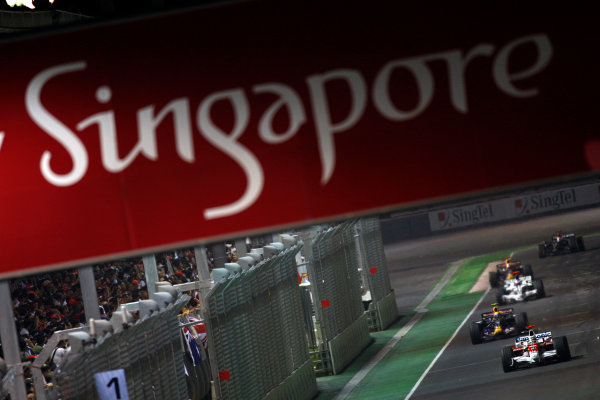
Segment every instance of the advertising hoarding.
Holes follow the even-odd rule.
[[[1,44],[0,135],[0,274],[11,275],[45,267],[75,265],[117,254],[133,254],[185,244],[395,208],[547,180],[589,174],[600,166],[600,151],[594,101],[599,86],[593,24],[556,24],[552,10],[499,9],[439,10],[331,3],[327,5],[285,6],[259,1],[182,12],[80,28]]]

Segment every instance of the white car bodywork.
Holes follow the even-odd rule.
[[[534,287],[533,280],[531,276],[526,276],[524,277],[506,280],[503,287],[505,293],[502,296],[502,302],[505,303],[520,302],[532,297],[538,297],[538,290]]]
[[[509,372],[517,369],[521,367],[529,367],[544,364],[547,362],[559,362],[571,360],[571,354],[566,336],[552,337],[551,332],[536,333],[533,329],[529,329],[525,335],[516,338],[514,347],[510,345],[502,348],[501,355],[502,365],[504,372]],[[527,328],[534,328],[532,326]]]
[[[557,352],[553,345],[552,336],[551,332],[543,332],[545,333],[532,334],[525,336],[520,336],[515,339],[515,346],[513,346],[513,354],[517,354],[512,358],[513,364],[537,364],[546,359],[551,359],[557,357]]]

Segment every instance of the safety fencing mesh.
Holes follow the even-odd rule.
[[[383,330],[389,326],[398,316],[394,293],[390,283],[387,263],[385,255],[379,220],[374,217],[370,218],[363,218],[359,220],[356,226],[356,232],[359,238],[359,252],[362,275],[364,284],[370,293],[372,305],[369,309],[370,326],[377,330]]]
[[[303,240],[310,244],[310,251],[305,252],[310,259],[307,266],[316,321],[315,326],[319,344],[313,352],[316,356],[315,365],[321,373],[336,374],[345,368],[371,341],[367,321],[365,317],[361,294],[361,281],[356,233],[357,220],[350,220],[326,229],[306,231],[302,234]]]
[[[177,316],[184,304],[190,299],[183,295],[177,302],[167,309],[144,320],[139,321],[121,332],[100,338],[96,346],[68,360],[64,367],[55,374],[58,390],[62,399],[98,399],[94,377],[95,373],[120,369],[124,369],[130,399],[148,399],[187,400],[188,394],[183,359],[183,350],[179,324]]]
[[[295,255],[300,250],[300,246],[295,246],[215,284],[207,296],[204,314],[209,340],[209,349],[211,357],[211,367],[215,383],[216,394],[219,399],[254,399],[273,398],[272,393],[286,393],[286,399],[311,399],[317,392],[315,373],[312,369],[307,346],[300,288],[298,286]]]
[[[362,251],[364,258],[364,270],[367,278],[366,282],[371,294],[373,302],[379,301],[386,297],[390,292],[391,288],[387,265],[379,222],[377,218],[362,218],[357,225],[361,239]]]
[[[357,221],[349,221],[318,233],[312,241],[312,259],[310,265],[314,270],[309,276],[311,284],[318,295],[318,302],[315,306],[320,310],[319,315],[320,324],[324,340],[330,340],[339,334],[361,316],[364,311],[361,299],[360,278],[358,267],[357,251],[354,236],[354,226]]]

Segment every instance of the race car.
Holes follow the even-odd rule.
[[[509,372],[521,367],[529,367],[544,364],[549,362],[564,361],[571,359],[571,355],[567,339],[564,335],[553,338],[550,331],[547,332],[537,333],[534,325],[529,325],[524,335],[516,337],[514,346],[506,346],[502,348],[501,355],[502,365],[504,372]]]
[[[506,338],[522,332],[528,324],[528,318],[527,313],[514,314],[513,308],[499,308],[495,302],[491,312],[481,313],[481,320],[471,322],[470,329],[470,335],[472,344],[478,344],[493,340]]]
[[[513,260],[509,257],[505,257],[504,262],[496,265],[496,271],[489,271],[489,282],[491,287],[498,287],[507,279],[513,279],[513,275],[515,271],[520,271],[524,275],[533,277],[533,272],[532,268],[530,264],[522,265],[520,261]]]
[[[571,253],[585,250],[585,244],[582,236],[577,236],[573,233],[567,234],[562,234],[561,230],[556,230],[550,241],[545,241],[539,244],[538,245],[538,252],[539,258],[543,258],[549,255],[558,255],[567,251]]]
[[[535,280],[530,276],[523,276],[518,272],[514,273],[514,278],[505,280],[503,286],[497,289],[496,297],[497,303],[502,304],[520,302],[532,299],[545,297],[545,290],[542,280]]]

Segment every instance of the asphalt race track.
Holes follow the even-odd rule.
[[[534,245],[538,242],[549,238],[554,230],[560,229],[565,233],[589,234],[600,232],[600,209],[594,208],[576,212],[538,218],[483,228],[437,235],[430,238],[424,238],[400,242],[386,246],[386,255],[391,283],[396,292],[396,300],[401,314],[406,314],[418,304],[438,280],[451,262],[469,257],[506,250],[511,250]]]
[[[512,343],[513,339],[500,340],[475,346],[471,344],[467,323],[462,329],[434,366],[415,393],[412,399],[472,399],[508,397],[512,399],[562,399],[566,398],[591,399],[600,397],[600,299],[597,289],[600,285],[600,235],[587,239],[589,251],[538,260],[537,248],[517,253],[515,257],[533,265],[535,278],[543,280],[546,288],[547,298],[512,305],[516,312],[527,312],[530,322],[545,331],[550,330],[555,335],[567,335],[573,359],[567,362],[519,370],[508,373],[501,371],[500,352],[503,346]],[[489,305],[495,301],[495,291],[490,291],[470,320],[475,320],[480,313],[489,310]]]
[[[471,345],[468,328],[469,322],[477,319],[481,312],[488,311],[495,300],[495,291],[492,289],[433,366],[410,399],[495,399],[500,398],[523,399],[600,399],[600,235],[585,236],[587,251],[539,259],[535,245],[538,241],[550,236],[553,230],[560,229],[565,233],[589,234],[600,231],[600,211],[595,209],[494,227],[439,236],[386,249],[391,270],[392,284],[396,291],[400,312],[415,306],[431,287],[451,262],[461,258],[503,250],[531,247],[516,252],[513,257],[533,266],[535,279],[543,279],[547,298],[512,305],[516,312],[527,312],[530,322],[545,331],[552,331],[553,336],[567,335],[573,359],[569,361],[504,373],[500,362],[500,351],[503,346],[514,343],[514,339],[505,339],[477,345]]]

